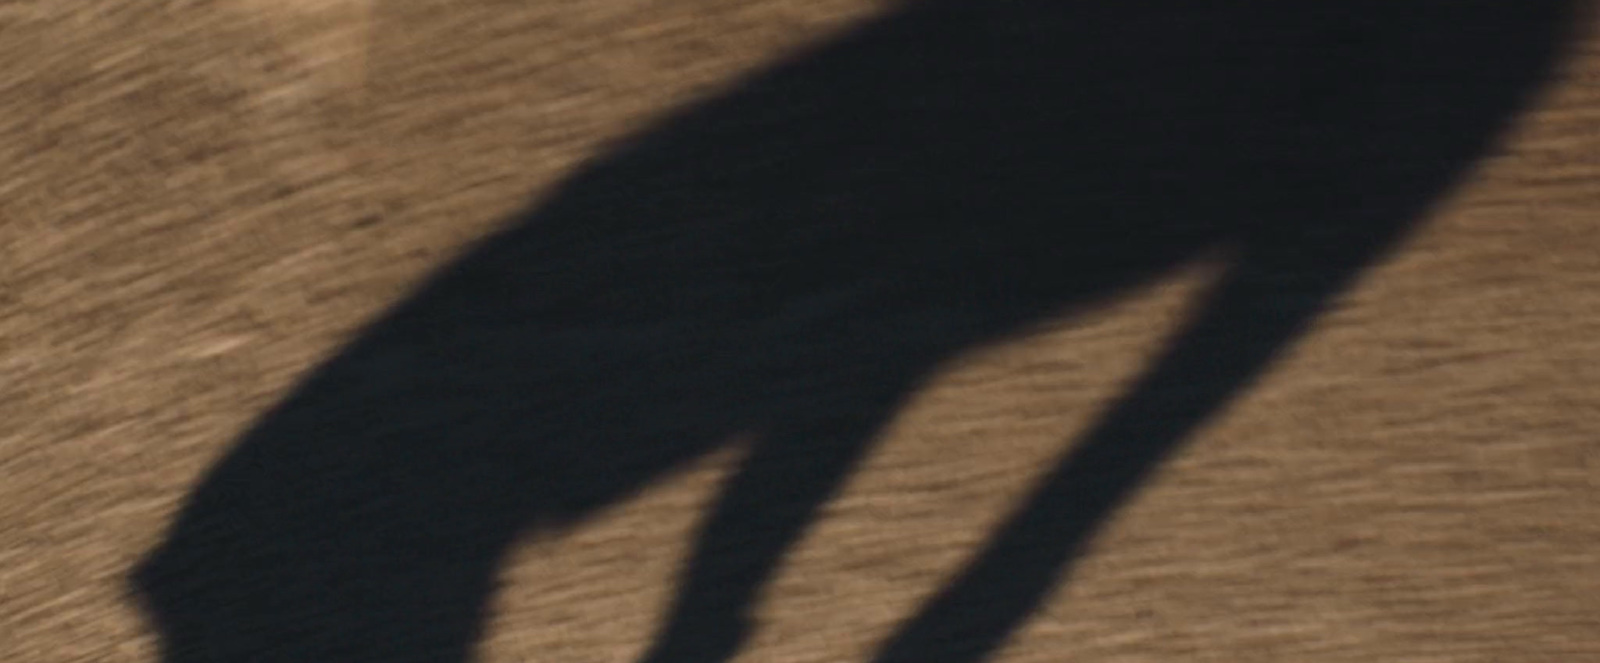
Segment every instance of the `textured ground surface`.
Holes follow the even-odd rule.
[[[190,487],[246,426],[362,324],[581,161],[663,111],[727,84],[733,76],[884,9],[867,0],[620,0],[469,3],[409,0],[378,9],[365,0],[232,0],[77,3],[0,1],[0,599],[0,661],[153,661],[156,640],[123,588],[126,569],[157,542]],[[1559,81],[1395,258],[1374,271],[1251,392],[1235,402],[1119,512],[1049,602],[1006,646],[1000,661],[1398,661],[1600,661],[1600,281],[1600,41],[1578,45]],[[1010,345],[978,350],[926,387],[796,551],[762,600],[760,629],[741,661],[857,661],[959,566],[1039,472],[1164,339],[1202,275],[1196,271]],[[659,618],[696,519],[732,456],[725,454],[663,481],[558,540],[527,542],[507,566],[482,660],[626,661],[642,649]]]

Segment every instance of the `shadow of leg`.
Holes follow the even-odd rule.
[[[1099,523],[1201,424],[1256,378],[1343,286],[1371,253],[1366,251],[1320,268],[1300,264],[1270,270],[1246,261],[1234,266],[1196,319],[1143,379],[1090,430],[1077,450],[1068,456],[1004,525],[977,559],[891,638],[876,659],[877,663],[974,663],[985,659],[1036,609],[1054,587]]]
[[[758,592],[797,539],[863,455],[884,419],[894,411],[889,406],[767,432],[728,484],[703,525],[667,621],[651,649],[642,660],[648,663],[713,662],[731,659],[750,633],[750,610]]]

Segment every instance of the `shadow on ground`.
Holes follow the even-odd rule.
[[[578,173],[541,207],[483,244],[383,318],[258,423],[196,489],[164,542],[131,576],[161,633],[166,661],[467,661],[478,638],[497,568],[514,540],[533,529],[561,529],[747,432],[756,440],[705,522],[672,611],[645,660],[711,662],[731,657],[748,631],[748,607],[779,558],[919,382],[953,356],[1105,300],[1205,253],[1231,260],[1194,319],[964,571],[885,643],[879,662],[981,661],[1040,603],[1093,529],[1195,426],[1237,394],[1363,269],[1377,261],[1482,152],[1547,73],[1572,9],[1562,0],[1282,2],[1042,2],[923,1],[745,81],[733,92],[681,112]]]

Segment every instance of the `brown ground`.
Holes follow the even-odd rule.
[[[593,0],[586,2],[399,2],[378,12],[367,0],[213,0],[100,3],[0,1],[0,428],[0,662],[151,661],[156,641],[122,585],[126,569],[157,541],[187,490],[242,429],[372,315],[608,141],[753,67],[887,7],[871,0]],[[1580,45],[1561,81],[1401,253],[1373,273],[1251,392],[1232,405],[1122,509],[1044,609],[1009,642],[999,661],[1600,661],[1600,263],[1600,40]],[[761,629],[741,661],[858,661],[958,566],[1027,486],[1163,339],[1201,275],[1196,272],[1020,342],[982,350],[929,386],[786,564],[761,606]],[[563,539],[527,542],[509,568],[483,652],[484,661],[626,661],[648,642],[699,511],[731,455],[659,483]]]

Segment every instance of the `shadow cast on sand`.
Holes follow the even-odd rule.
[[[371,327],[260,421],[196,488],[164,541],[129,580],[163,636],[167,663],[357,661],[458,663],[472,657],[499,564],[520,535],[567,526],[748,431],[756,440],[705,521],[670,614],[644,660],[652,663],[725,661],[745,640],[750,604],[784,551],[862,457],[882,425],[928,374],[959,354],[1097,304],[1209,251],[1231,259],[1196,316],[953,582],[906,621],[878,653],[878,662],[980,662],[1036,608],[1097,524],[1194,428],[1241,391],[1361,272],[1381,257],[1484,151],[1547,74],[1577,10],[1565,0],[1354,0],[1343,2],[1060,2],[929,0],[908,7],[743,81],[734,91],[677,113],[575,175],[547,201],[464,257]]]

